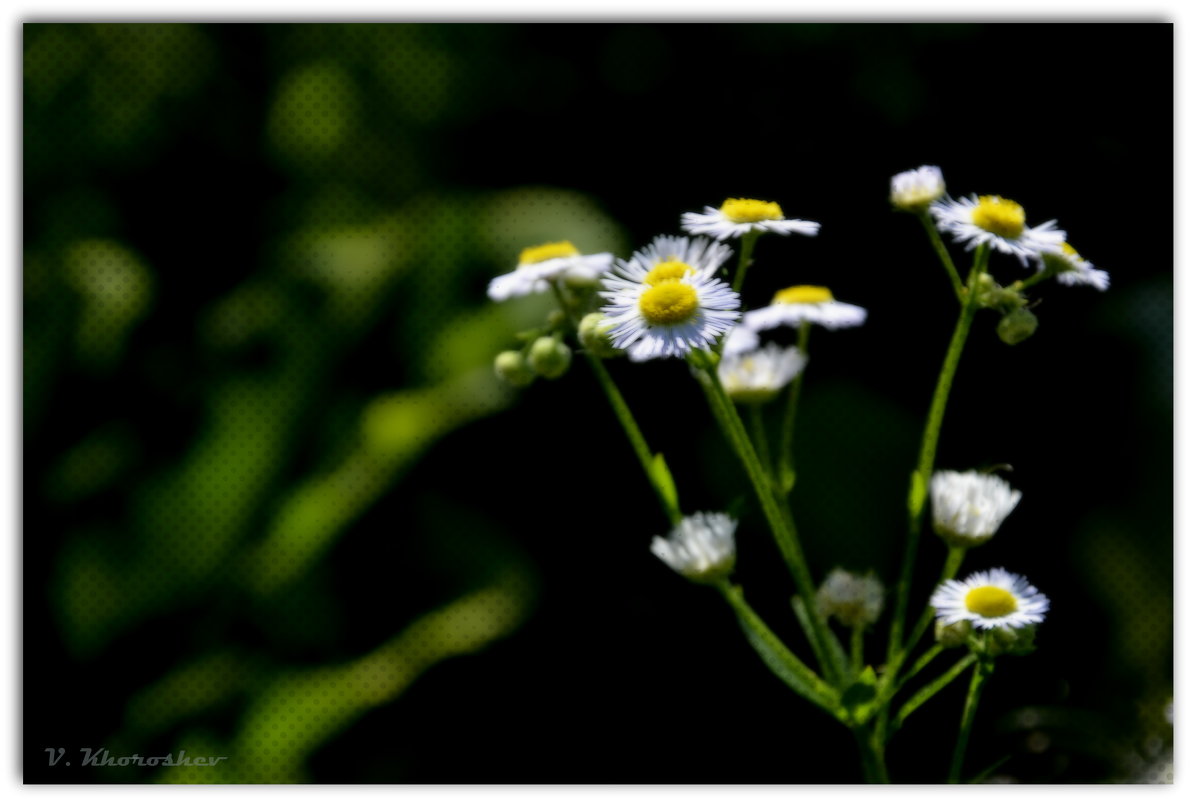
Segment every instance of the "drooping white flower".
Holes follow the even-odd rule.
[[[830,572],[816,594],[816,603],[823,618],[835,617],[845,626],[852,628],[870,625],[877,620],[883,608],[884,598],[884,586],[874,574],[861,575],[837,568]]]
[[[740,297],[727,284],[713,277],[716,270],[731,254],[730,248],[705,240],[680,237],[660,237],[650,245],[614,267],[611,274],[602,279],[605,290],[599,293],[608,301],[601,310],[608,320],[608,334],[616,348],[627,350],[629,358],[634,361],[684,356],[693,350],[711,348],[720,335],[728,331],[739,317]]]
[[[829,329],[852,327],[860,325],[866,320],[867,312],[864,308],[835,300],[830,290],[825,287],[800,285],[786,288],[775,294],[771,305],[746,312],[743,318],[743,325],[755,331],[767,330],[780,326],[798,327],[803,322],[813,323]]]
[[[1042,249],[1039,267],[1053,270],[1057,281],[1067,286],[1088,285],[1104,292],[1110,286],[1110,275],[1105,271],[1094,268],[1094,265],[1085,259],[1068,243],[1062,241],[1059,245]]]
[[[997,568],[987,571],[976,572],[962,581],[948,580],[938,587],[931,597],[930,604],[936,611],[936,617],[944,625],[951,625],[966,620],[979,629],[1018,629],[1040,623],[1049,609],[1049,599],[1028,583],[1024,577]]]
[[[971,547],[987,541],[995,534],[1004,520],[1020,501],[1021,491],[1012,489],[1006,481],[998,476],[974,471],[959,472],[951,471],[937,471],[931,476],[930,487],[934,530],[942,537],[956,546]]]
[[[592,285],[611,267],[614,258],[611,253],[583,255],[568,241],[559,241],[526,248],[521,252],[516,269],[491,280],[488,287],[488,296],[495,301],[503,301],[513,297],[547,291],[551,279],[565,280],[569,283]]]
[[[1016,256],[1024,265],[1030,258],[1039,260],[1042,248],[1056,246],[1065,240],[1065,232],[1057,229],[1055,219],[1034,227],[1025,225],[1025,211],[1020,204],[996,195],[971,196],[966,198],[938,200],[930,208],[939,229],[950,234],[955,241],[965,245],[970,250],[985,243],[1002,252]]]
[[[684,518],[672,529],[667,538],[654,537],[651,547],[652,552],[674,570],[689,579],[702,583],[711,583],[730,574],[735,565],[736,553],[734,537],[737,521],[723,513],[697,512]]]
[[[769,343],[766,347],[748,352],[722,356],[717,369],[720,381],[727,394],[737,403],[752,404],[763,403],[771,399],[802,372],[807,361],[806,356],[796,347],[782,347],[775,343]]]
[[[779,205],[773,202],[741,198],[729,198],[717,209],[706,205],[703,212],[685,212],[682,216],[682,230],[694,234],[704,234],[719,240],[740,237],[749,232],[770,232],[786,235],[794,233],[815,237],[821,225],[816,222],[785,218]]]
[[[932,203],[942,198],[945,194],[946,189],[941,170],[935,166],[923,166],[916,169],[896,174],[891,180],[890,202],[897,208],[908,211],[919,212],[925,209]]]

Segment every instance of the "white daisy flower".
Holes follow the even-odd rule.
[[[834,616],[845,626],[852,628],[870,625],[877,620],[882,610],[884,601],[884,586],[874,574],[861,575],[837,568],[832,570],[818,590],[816,597],[817,606],[824,618]]]
[[[729,198],[717,209],[706,205],[703,212],[685,212],[682,216],[682,230],[695,234],[705,234],[720,240],[739,237],[752,231],[763,232],[772,232],[784,235],[792,233],[815,236],[821,225],[816,222],[792,219],[786,220],[778,203],[742,198]]]
[[[587,286],[594,285],[600,276],[610,268],[614,258],[611,253],[583,255],[568,241],[559,241],[522,249],[516,270],[492,279],[488,288],[488,296],[495,301],[503,301],[513,297],[547,291],[549,287],[548,280],[561,278],[571,284]]]
[[[1056,280],[1065,285],[1089,285],[1103,292],[1110,286],[1110,275],[1105,271],[1097,269],[1065,241],[1054,247],[1044,248],[1041,252],[1042,259],[1039,267],[1050,269],[1056,273]]]
[[[948,580],[936,589],[929,602],[936,611],[937,619],[946,626],[966,620],[979,629],[1019,629],[1042,622],[1049,607],[1049,600],[1022,577],[1008,572],[1001,568],[977,572],[962,581]]]
[[[890,202],[897,208],[908,211],[919,212],[927,208],[930,204],[944,196],[946,187],[940,168],[933,166],[922,166],[917,169],[896,174],[891,180]]]
[[[866,320],[867,312],[863,307],[836,301],[827,287],[801,285],[785,288],[775,294],[771,305],[744,313],[743,325],[755,331],[766,330],[780,326],[798,327],[803,322],[815,323],[829,329],[852,327],[860,325]]]
[[[602,281],[607,290],[600,293],[608,302],[601,310],[609,322],[608,333],[615,348],[627,350],[632,361],[684,356],[694,349],[707,349],[739,319],[740,298],[727,284],[713,277],[714,273],[730,255],[731,249],[705,239],[692,240],[682,237],[659,237],[650,246],[636,253],[626,262],[620,261]]]
[[[937,471],[933,474],[930,484],[934,530],[947,541],[962,547],[972,547],[987,541],[995,534],[1005,518],[1018,505],[1022,492],[1011,488],[1007,482],[998,476],[976,472]]]
[[[735,565],[736,553],[734,537],[737,521],[726,514],[699,512],[685,517],[670,533],[667,538],[655,537],[651,546],[652,552],[674,570],[689,579],[703,583],[711,583],[730,574]]]
[[[723,357],[739,355],[759,348],[760,338],[755,331],[742,325],[737,325],[731,329],[723,340],[722,353]]]
[[[796,347],[782,347],[775,343],[769,343],[765,348],[741,354],[723,355],[718,366],[718,375],[724,389],[731,398],[738,403],[755,404],[767,402],[801,373],[807,363],[807,357]]]
[[[968,198],[944,199],[934,203],[930,208],[940,229],[947,232],[959,243],[965,243],[968,251],[986,242],[1001,252],[1016,256],[1024,264],[1030,258],[1039,259],[1042,248],[1055,246],[1065,240],[1065,232],[1057,229],[1055,219],[1031,228],[1025,225],[1025,212],[1020,204],[995,195],[973,196]]]

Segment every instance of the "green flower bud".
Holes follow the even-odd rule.
[[[585,349],[600,358],[611,358],[623,355],[625,351],[615,348],[608,334],[612,325],[601,312],[593,312],[583,317],[578,328],[578,339]]]
[[[1036,626],[1027,626],[1022,628],[995,628],[988,632],[986,643],[986,651],[989,656],[997,656],[1003,654],[1021,655],[1030,653],[1036,648],[1035,644]]]
[[[528,363],[534,372],[548,379],[555,379],[563,375],[568,370],[571,360],[571,350],[565,343],[553,337],[540,337],[530,347],[528,358]]]
[[[935,622],[935,637],[939,645],[945,648],[955,648],[964,646],[967,642],[973,628],[971,622],[967,620],[961,620],[953,624],[945,625],[940,619]]]
[[[1005,310],[1015,310],[1025,305],[1027,301],[1018,290],[1001,286],[988,273],[981,273],[978,277],[976,287],[976,300],[981,307]]]
[[[1032,312],[1025,308],[1016,308],[1003,316],[997,326],[997,333],[1001,340],[1007,344],[1012,345],[1018,344],[1033,335],[1038,325],[1038,319]]]
[[[497,376],[510,385],[516,387],[524,387],[531,383],[535,377],[534,373],[530,368],[524,357],[519,351],[507,350],[497,355],[494,362],[494,369]]]
[[[552,331],[561,327],[565,322],[567,318],[566,314],[562,310],[556,309],[550,312],[547,316],[546,321],[548,329]]]

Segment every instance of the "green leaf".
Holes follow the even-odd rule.
[[[875,672],[871,666],[867,666],[856,679],[842,694],[841,701],[850,714],[853,721],[861,724],[867,720],[876,709],[877,692],[876,688],[877,682]]]
[[[918,471],[913,472],[911,482],[911,489],[909,499],[909,511],[912,516],[916,516],[924,507],[927,491],[927,483],[925,477]]]
[[[652,480],[655,486],[664,499],[668,508],[674,510],[680,509],[677,492],[676,484],[661,453],[656,453],[653,458],[651,469]]]

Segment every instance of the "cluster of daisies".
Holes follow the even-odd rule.
[[[1102,291],[1109,287],[1109,275],[1086,260],[1066,241],[1066,233],[1058,228],[1054,219],[1035,226],[1027,226],[1025,211],[1021,204],[997,195],[972,195],[955,199],[947,195],[945,182],[939,167],[926,165],[897,175],[892,179],[890,201],[898,209],[931,216],[939,229],[970,250],[985,244],[998,251],[1016,257],[1023,266],[1032,262],[1040,274],[1051,275],[1064,285],[1088,285]]]
[[[724,391],[738,404],[760,404],[771,400],[803,373],[808,358],[798,348],[761,342],[763,333],[780,327],[840,329],[864,324],[867,310],[835,299],[827,287],[800,285],[779,290],[768,305],[745,311],[739,292],[725,278],[734,240],[742,240],[744,255],[761,234],[815,236],[821,227],[816,222],[786,218],[777,202],[732,197],[719,206],[681,215],[682,236],[662,235],[624,260],[609,253],[583,254],[569,242],[552,242],[524,249],[515,270],[492,280],[487,293],[496,301],[542,292],[554,292],[587,355],[601,359],[625,354],[633,363],[710,353]],[[1076,253],[1054,220],[1030,227],[1022,205],[994,194],[950,198],[938,167],[925,166],[893,177],[890,198],[894,208],[913,213],[969,251],[984,246],[1036,267],[1035,277],[1001,286],[986,275],[964,291],[979,292],[980,305],[1004,312],[999,332],[1005,341],[1016,342],[1033,332],[1023,290],[1044,278],[1106,290],[1110,277]],[[931,596],[940,643],[971,643],[970,631],[1029,632],[1048,611],[1048,600],[1022,577],[996,568],[942,583]],[[988,542],[1021,497],[999,476],[970,472],[937,471],[929,483],[934,530],[950,547],[966,549]],[[701,512],[684,517],[667,536],[654,539],[652,552],[681,575],[702,583],[723,583],[735,568],[735,520],[722,513]],[[820,586],[815,602],[820,615],[855,630],[871,626],[883,610],[884,588],[875,576],[835,569]],[[523,350],[502,352],[496,361],[496,372],[511,383],[523,386],[538,376],[554,378],[564,373],[571,354],[556,325],[543,331],[528,332]]]

